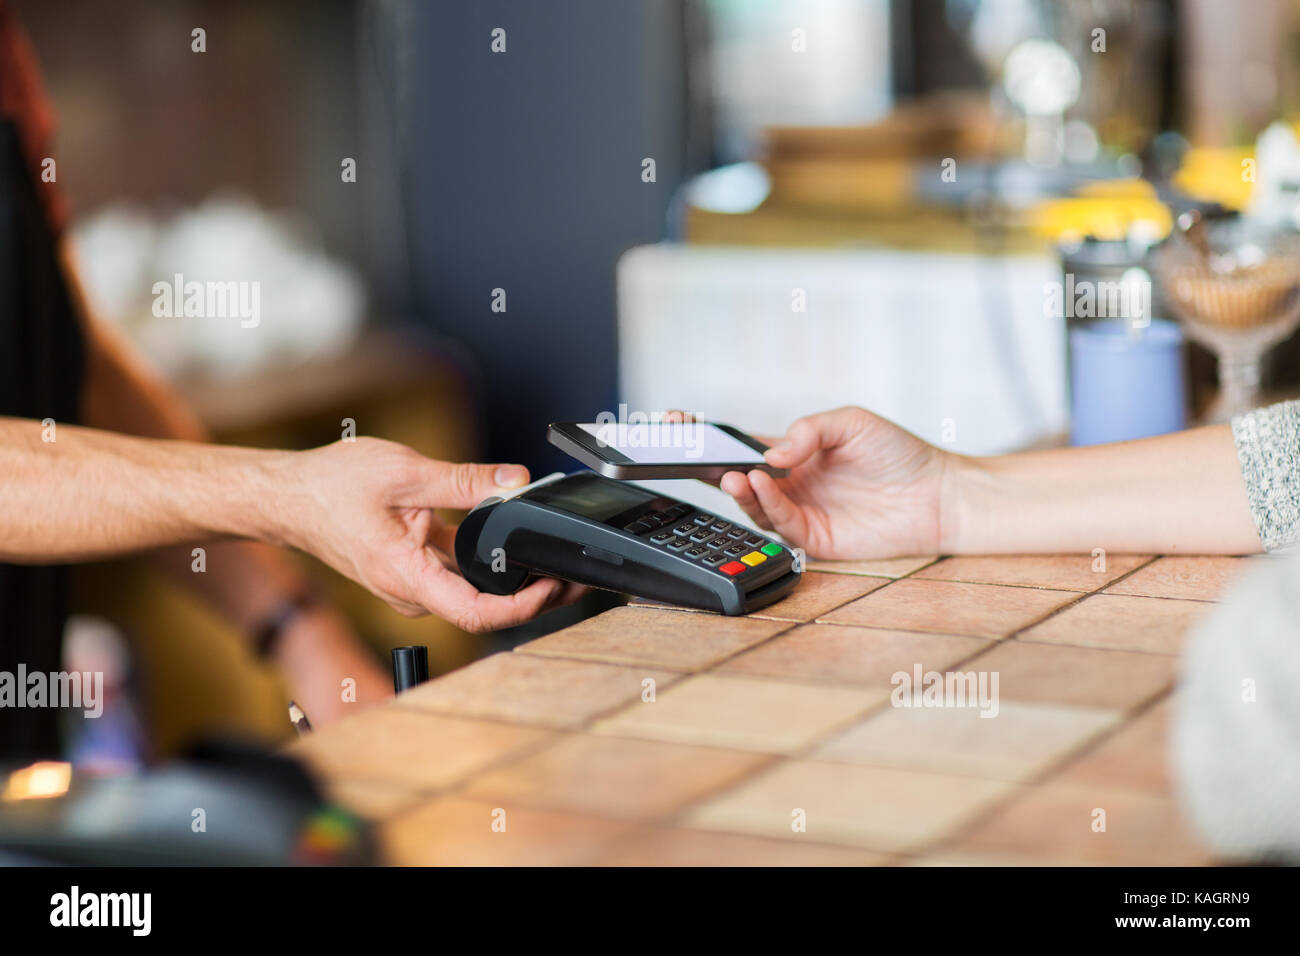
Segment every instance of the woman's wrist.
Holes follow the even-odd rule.
[[[938,508],[939,514],[939,553],[950,555],[969,553],[972,549],[972,539],[978,539],[978,522],[987,519],[986,509],[989,503],[988,488],[995,479],[985,464],[985,459],[944,452],[945,457],[941,474]],[[975,506],[977,499],[983,499],[983,506]]]
[[[952,455],[946,462],[941,494],[941,551],[948,554],[1087,553],[1097,550],[1136,553],[1244,554],[1260,551],[1259,539],[1249,509],[1231,434],[1225,426],[1215,426],[1117,444],[1058,449],[975,458]]]

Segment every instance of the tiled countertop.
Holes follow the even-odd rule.
[[[337,799],[376,821],[389,860],[405,864],[1196,864],[1210,861],[1183,824],[1172,794],[1164,749],[1179,648],[1187,632],[1250,559],[1111,555],[1103,572],[1089,555],[814,562],[794,595],[754,616],[737,618],[651,606],[624,606],[461,669],[294,744],[292,750],[320,770]],[[891,675],[923,669],[998,674],[998,716],[982,719],[977,708],[890,706]]]

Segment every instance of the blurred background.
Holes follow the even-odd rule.
[[[72,203],[74,236],[95,310],[121,327],[186,394],[221,441],[298,448],[337,440],[343,421],[439,458],[523,461],[536,476],[573,465],[544,440],[548,421],[591,420],[602,410],[683,407],[761,434],[780,432],[795,416],[846,403],[864,404],[932,441],[970,454],[1156,434],[1298,392],[1295,255],[1300,158],[1293,117],[1300,64],[1300,2],[1253,0],[1249,12],[1212,0],[572,0],[551,3],[256,0],[17,0],[59,113],[58,182]],[[190,599],[124,560],[82,574],[79,611],[118,628],[137,666],[142,711],[163,754],[203,730],[235,730],[274,740],[288,732],[278,682]],[[324,568],[334,598],[381,655],[396,644],[428,643],[435,672],[501,648],[511,635],[471,639],[436,621],[404,619]],[[262,321],[256,330],[154,317],[151,285],[174,276],[261,281]],[[191,51],[193,28],[205,29],[206,52]]]

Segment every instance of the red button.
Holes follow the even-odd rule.
[[[733,576],[742,572],[748,569],[746,565],[738,561],[732,561],[720,566],[719,570],[728,575]]]

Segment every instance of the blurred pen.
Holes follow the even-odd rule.
[[[312,728],[306,714],[292,699],[289,703],[289,715],[291,722],[297,731],[299,735],[305,735],[311,732]]]

